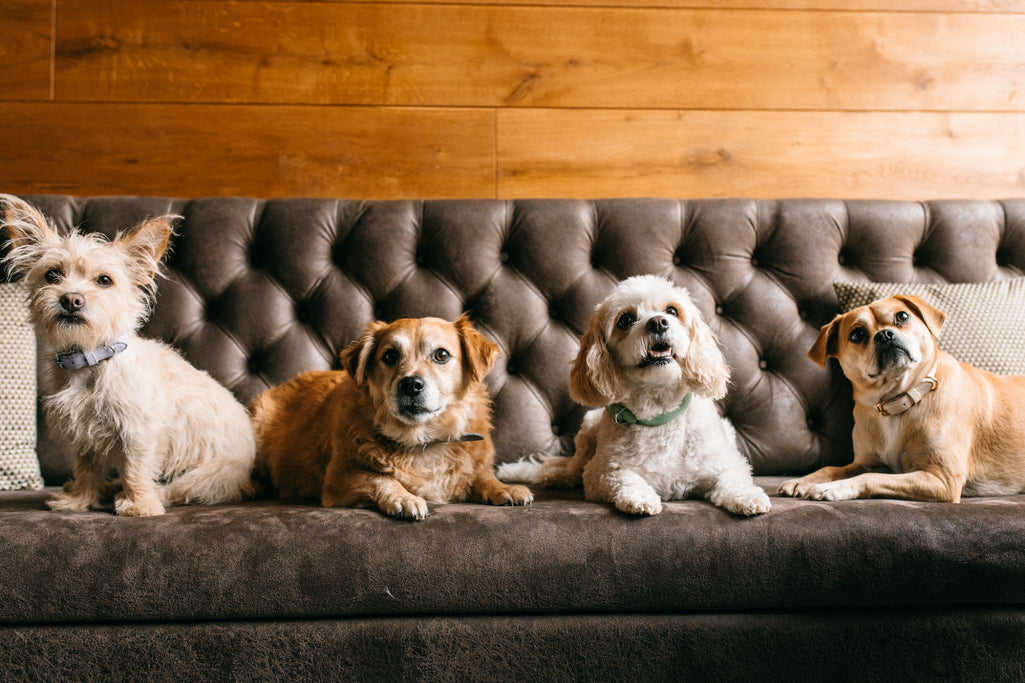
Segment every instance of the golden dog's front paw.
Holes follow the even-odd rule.
[[[792,497],[801,497],[803,489],[803,479],[797,479],[787,480],[781,483],[778,488],[778,492],[781,496]]]
[[[846,481],[833,482],[810,485],[802,495],[810,500],[829,501],[833,502],[838,501],[850,500],[858,498],[858,487]]]
[[[533,494],[527,487],[520,485],[515,485],[502,489],[498,489],[490,493],[487,498],[488,503],[494,505],[502,505],[521,506],[533,504]]]
[[[380,510],[389,516],[401,519],[407,519],[415,521],[425,520],[428,515],[428,507],[426,501],[422,498],[413,495],[401,496],[386,501],[382,500],[379,504]]]

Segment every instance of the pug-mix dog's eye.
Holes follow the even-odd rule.
[[[859,327],[850,331],[848,338],[849,342],[855,344],[862,344],[868,339],[868,333],[865,328]]]
[[[905,311],[900,311],[895,314],[895,320],[896,324],[903,324],[907,323],[910,319],[910,314]]]

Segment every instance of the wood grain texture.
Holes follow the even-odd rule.
[[[537,7],[554,5],[572,7],[594,6],[599,7],[720,9],[775,9],[865,11],[967,12],[1025,13],[1025,8],[1019,0],[556,0],[452,0],[415,0],[420,4],[511,5]],[[377,4],[409,4],[411,0],[361,0]],[[327,2],[350,2],[353,0],[323,0]],[[264,2],[267,0],[237,0],[244,2]],[[269,0],[292,2],[296,0]]]
[[[269,4],[154,0],[61,0],[56,47],[56,98],[111,101],[293,103],[421,106],[926,111],[1025,111],[1025,14],[653,9],[287,2]]]
[[[185,197],[223,195],[266,197],[430,198],[494,196],[494,119],[490,111],[369,108],[337,108],[279,106],[66,104],[0,103],[0,130],[6,131],[0,150],[0,191],[13,193],[48,192],[88,195],[111,194],[148,194]]]
[[[921,113],[582,111],[564,110],[504,110],[498,116],[498,197],[572,197],[576,198],[634,196],[707,197],[817,197],[915,199],[964,198],[1002,198],[1025,195],[1025,117],[1013,114]]]
[[[52,0],[5,0],[0,11],[0,100],[33,99],[49,99],[51,95],[51,63],[53,8]]]

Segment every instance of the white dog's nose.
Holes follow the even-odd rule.
[[[666,332],[669,327],[669,321],[666,317],[659,315],[650,319],[646,325],[646,331],[651,334],[660,334]]]

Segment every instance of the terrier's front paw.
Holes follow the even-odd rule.
[[[82,495],[65,492],[56,495],[46,502],[47,507],[54,511],[81,512],[88,511],[94,501],[93,495]]]
[[[166,512],[164,506],[157,496],[140,494],[130,497],[122,493],[116,496],[114,508],[117,515],[137,517],[156,516],[162,515]]]
[[[403,497],[398,497],[380,502],[379,507],[381,511],[390,516],[401,519],[407,519],[418,521],[425,519],[428,515],[428,507],[426,501],[422,498],[412,495],[408,495]]]

